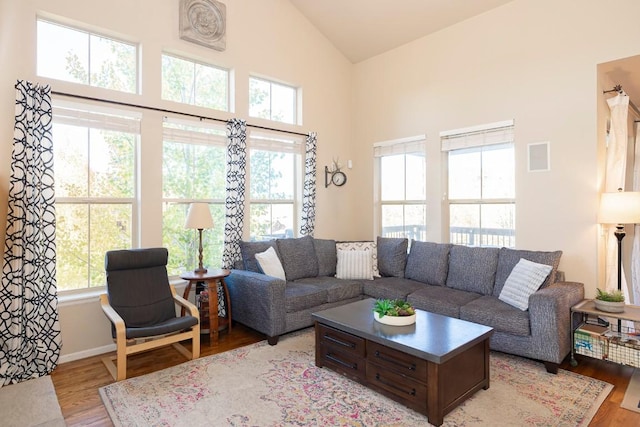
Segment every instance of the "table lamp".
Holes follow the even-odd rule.
[[[188,212],[185,224],[185,228],[190,229],[197,229],[199,234],[199,263],[198,268],[193,271],[196,273],[204,273],[208,270],[203,267],[203,254],[202,235],[203,229],[213,228],[213,222],[208,203],[191,203]]]

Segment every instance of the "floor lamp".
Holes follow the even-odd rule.
[[[213,227],[213,222],[208,203],[191,203],[188,212],[185,224],[185,228],[190,229],[197,229],[199,236],[199,263],[198,268],[193,271],[196,273],[206,273],[207,269],[203,267],[203,254],[202,235],[203,229],[208,229]]]
[[[640,192],[624,192],[620,188],[618,192],[614,192],[602,193],[598,217],[600,223],[605,224],[616,224],[616,229],[614,233],[617,239],[617,289],[622,291],[622,241],[626,234],[624,228],[625,224],[631,224],[640,223]],[[620,332],[621,322],[622,321],[618,320],[618,332]]]

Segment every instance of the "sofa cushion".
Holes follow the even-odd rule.
[[[361,296],[363,291],[363,285],[361,281],[355,280],[346,280],[324,276],[326,277],[306,278],[297,280],[295,283],[308,284],[327,291],[327,302],[330,303],[356,298]]]
[[[480,297],[480,294],[455,289],[441,286],[426,286],[408,295],[407,300],[410,303],[416,308],[435,313],[451,317],[460,318],[460,308],[466,304]]]
[[[314,247],[312,236],[305,236],[300,238],[278,239],[276,240],[279,253],[287,281],[291,281],[307,277],[316,277],[318,274],[318,263]]]
[[[538,290],[549,274],[552,269],[549,265],[535,263],[524,259],[520,259],[505,282],[504,286],[498,298],[502,301],[522,310],[527,310],[529,305],[529,297]]]
[[[460,319],[482,324],[493,328],[497,331],[522,336],[528,336],[531,334],[530,329],[529,312],[520,310],[492,296],[483,296],[468,303],[460,308]]]
[[[336,273],[337,257],[336,241],[327,239],[315,239],[314,237],[313,242],[318,264],[318,276],[335,276]]]
[[[285,273],[283,269],[282,265],[274,248],[270,247],[264,252],[255,254],[255,258],[260,268],[264,274],[270,276],[278,278],[282,280],[286,280]]]
[[[363,291],[366,296],[378,299],[400,299],[405,300],[409,294],[426,286],[425,284],[411,280],[392,277],[382,277],[369,281],[363,282]]]
[[[445,286],[447,277],[449,253],[451,245],[429,242],[424,242],[412,240],[409,254],[407,260],[405,272],[405,277],[411,279],[432,285]]]
[[[262,272],[255,257],[255,253],[260,253],[266,251],[269,247],[273,247],[278,254],[278,250],[275,240],[270,240],[268,241],[257,241],[253,242],[243,241],[240,242],[240,247],[244,270],[260,273]]]
[[[382,237],[378,236],[376,244],[377,248],[377,252],[378,268],[379,272],[382,277],[394,277],[403,278],[407,260],[408,238],[398,238]]]
[[[494,285],[499,253],[499,248],[477,247],[470,247],[459,245],[452,245],[450,249],[449,258],[449,265],[446,286],[451,288],[478,293],[484,295],[491,295],[493,290]]]
[[[378,270],[377,251],[376,242],[372,241],[345,241],[341,242],[337,242],[335,247],[339,250],[369,250],[372,258],[372,277],[380,277],[380,274]]]
[[[327,292],[326,290],[310,284],[294,282],[287,282],[285,289],[285,309],[287,313],[297,312],[303,310],[319,306],[327,301]]]
[[[340,279],[361,280],[373,280],[371,264],[372,260],[369,250],[345,250],[337,249],[337,256],[336,277]]]
[[[494,296],[499,296],[506,280],[515,266],[521,258],[540,264],[544,264],[552,266],[552,270],[547,278],[543,283],[541,288],[547,287],[555,282],[562,251],[555,251],[549,252],[541,251],[517,250],[506,248],[501,248],[498,259],[498,264],[496,272],[495,285],[493,291]]]

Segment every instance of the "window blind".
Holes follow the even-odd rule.
[[[514,119],[500,122],[454,130],[441,132],[440,134],[441,144],[441,148],[443,152],[454,150],[492,145],[506,143],[510,143],[514,141]]]
[[[374,157],[379,158],[379,157],[404,154],[424,153],[426,149],[426,134],[411,137],[374,143]]]

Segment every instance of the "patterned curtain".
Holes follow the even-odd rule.
[[[9,190],[7,224],[2,278],[0,292],[0,387],[49,374],[56,367],[60,352],[61,340],[57,306],[55,228],[53,153],[51,133],[52,110],[49,86],[42,86],[19,80],[16,85],[15,124]]]
[[[310,132],[306,139],[305,172],[304,188],[302,208],[302,217],[300,235],[306,235],[313,236],[315,227],[316,197],[316,160],[317,138],[316,132]]]
[[[246,121],[239,119],[231,119],[227,124],[228,147],[227,152],[226,201],[225,206],[226,218],[225,222],[223,255],[222,264],[223,268],[228,269],[233,267],[235,262],[240,259],[240,242],[242,238],[243,221],[244,217],[245,187],[246,153]]]

